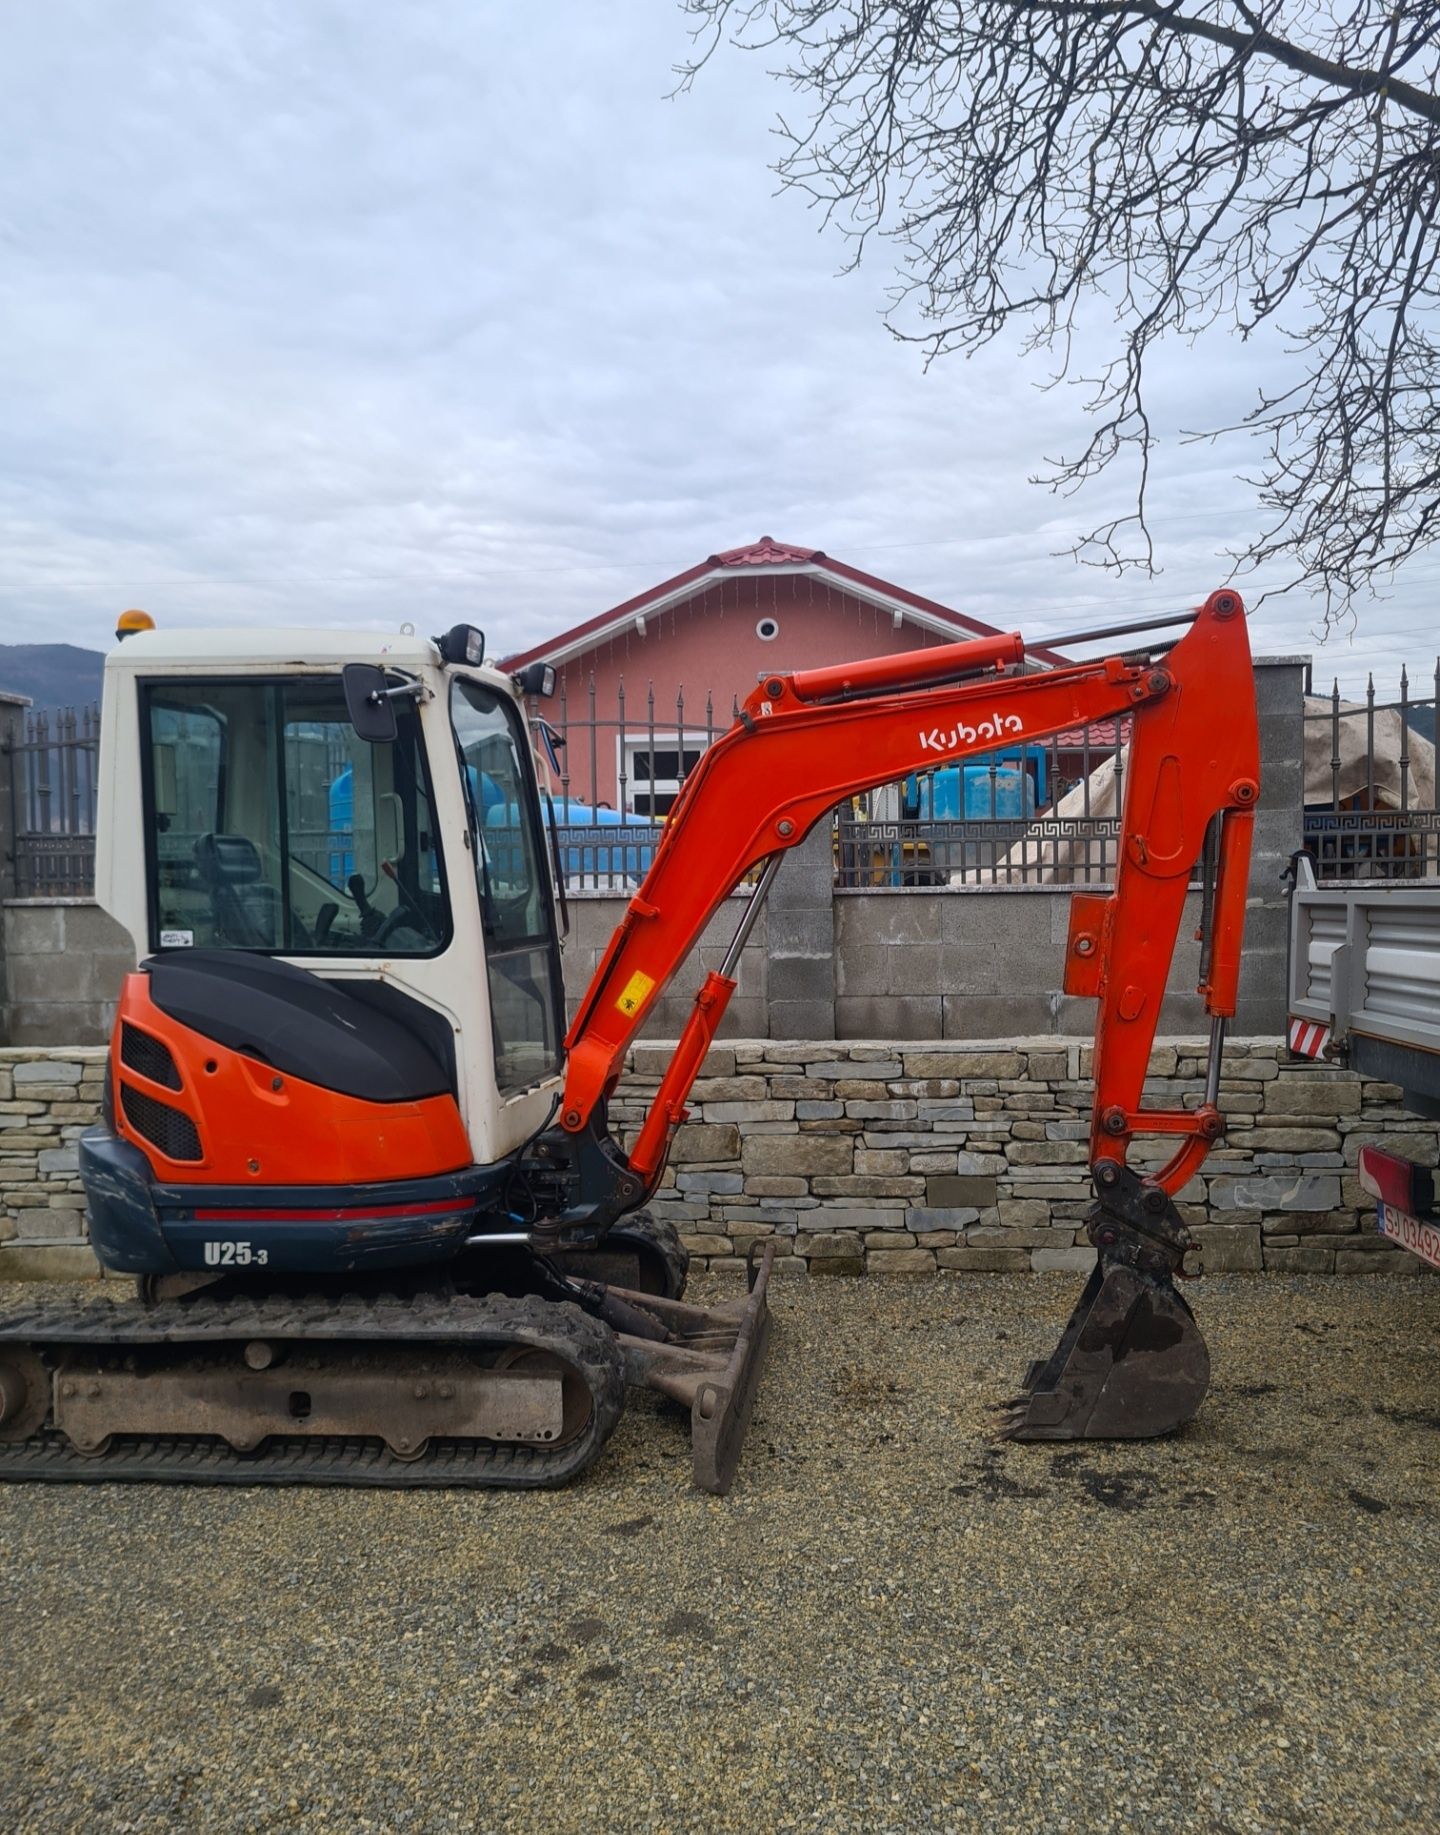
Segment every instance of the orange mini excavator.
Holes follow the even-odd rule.
[[[1182,637],[1033,672],[1018,634],[765,678],[687,779],[646,871],[563,1038],[557,872],[523,706],[554,687],[544,664],[513,676],[485,666],[483,634],[464,625],[435,640],[304,632],[131,632],[106,662],[96,894],[136,944],[113,1035],[104,1119],[80,1143],[92,1242],[106,1269],[138,1278],[135,1303],[45,1304],[0,1315],[0,1477],[530,1487],[567,1481],[595,1459],[620,1415],[627,1381],[648,1383],[690,1409],[696,1482],[723,1492],[735,1471],[766,1346],[771,1245],[752,1260],[749,1297],[706,1310],[684,1302],[685,1250],[645,1209],[730,995],[743,944],[785,855],[844,798],[915,771],[1123,716],[1131,735],[1113,891],[1073,895],[1064,985],[1098,1002],[1092,1147],[1094,1270],[1055,1353],[1031,1369],[1006,1431],[1019,1440],[1151,1436],[1191,1418],[1209,1382],[1205,1344],[1173,1282],[1190,1243],[1173,1199],[1224,1131],[1217,1104],[1225,1019],[1234,1013],[1258,764],[1256,705],[1242,602],[1220,590],[1196,614],[1083,635],[1090,642],[1186,624]],[[648,1115],[627,1147],[606,1126],[627,1047],[727,894],[759,873],[723,967],[707,975]],[[1198,865],[1204,884],[1201,990],[1212,1022],[1208,1078],[1196,1108],[1147,1109],[1143,1084],[1188,889]],[[1136,1137],[1164,1136],[1174,1152],[1148,1176],[1126,1163]]]

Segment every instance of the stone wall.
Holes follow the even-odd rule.
[[[1087,1175],[1091,1046],[1045,1039],[999,1049],[970,1045],[737,1043],[712,1050],[654,1208],[678,1226],[696,1256],[716,1267],[734,1267],[756,1236],[779,1235],[788,1268],[840,1273],[1085,1269],[1094,1257],[1079,1227],[1091,1197]],[[1360,1189],[1356,1169],[1360,1143],[1380,1137],[1426,1166],[1440,1160],[1440,1125],[1406,1113],[1397,1088],[1326,1067],[1295,1064],[1270,1040],[1232,1041],[1224,1055],[1220,1101],[1230,1132],[1179,1197],[1209,1269],[1302,1272],[1418,1271],[1422,1265],[1375,1234],[1373,1204]],[[1194,1106],[1202,1098],[1205,1046],[1196,1040],[1157,1045],[1144,1095],[1149,1105]],[[641,1045],[615,1123],[634,1125],[667,1059],[663,1050]],[[1156,1165],[1165,1155],[1139,1148],[1131,1163]]]
[[[35,1277],[73,1278],[98,1272],[98,1265],[87,1244],[83,1196],[78,1173],[77,1140],[83,1129],[99,1117],[106,1053],[102,1048],[60,1050],[0,1049],[0,1278]]]
[[[679,1227],[699,1265],[734,1269],[757,1236],[779,1236],[784,1270],[850,1274],[1084,1269],[1094,1257],[1079,1228],[1089,1200],[1086,1141],[1092,1092],[1089,1045],[1050,1038],[999,1048],[987,1044],[735,1041],[712,1050],[654,1208]],[[1335,1069],[1290,1063],[1275,1043],[1232,1042],[1225,1055],[1220,1095],[1230,1132],[1180,1198],[1209,1269],[1296,1272],[1420,1271],[1421,1265],[1374,1234],[1374,1206],[1359,1189],[1355,1170],[1360,1142],[1380,1138],[1427,1166],[1440,1160],[1440,1125],[1405,1113],[1398,1089]],[[0,1050],[0,1275],[93,1273],[75,1164],[75,1137],[99,1112],[103,1051]],[[1178,1040],[1156,1046],[1145,1099],[1156,1104],[1196,1103],[1202,1094],[1203,1044]],[[670,1057],[667,1046],[640,1044],[612,1116],[621,1135],[635,1126]]]

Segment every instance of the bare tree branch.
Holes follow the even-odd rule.
[[[1270,519],[1264,537],[1237,564],[1281,564],[1326,595],[1327,617],[1345,612],[1440,528],[1440,352],[1434,321],[1440,284],[1440,8],[1431,0],[1065,0],[682,0],[694,23],[696,54],[678,75],[688,85],[727,38],[781,57],[780,73],[804,99],[806,119],[782,130],[779,176],[851,239],[856,262],[876,234],[893,240],[899,257],[890,328],[933,358],[977,351],[1014,328],[1028,350],[1052,353],[1051,383],[1071,377],[1081,313],[1113,307],[1118,344],[1088,385],[1089,436],[1077,454],[1052,461],[1045,481],[1068,492],[1119,462],[1135,465],[1135,510],[1091,532],[1076,552],[1104,567],[1153,566],[1145,497],[1154,438],[1145,398],[1146,359],[1156,343],[1221,327],[1243,341],[1266,326],[1285,335],[1287,366],[1239,424],[1196,429],[1190,438],[1257,440],[1264,457],[1251,482]]]

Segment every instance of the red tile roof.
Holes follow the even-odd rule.
[[[794,563],[805,564],[825,561],[824,551],[804,549],[790,544],[777,543],[772,536],[762,535],[758,542],[711,555],[709,561],[710,566],[725,567]]]
[[[813,571],[832,577],[868,597],[920,613],[919,623],[953,628],[958,637],[995,635],[1000,628],[834,559],[822,552],[761,537],[758,542],[713,554],[704,561],[635,596],[520,653],[501,660],[500,668],[517,669],[533,661],[579,654],[601,642],[613,628],[659,604],[678,602],[697,595],[705,585],[736,569],[767,567],[798,571]],[[1028,653],[1043,662],[1060,663],[1066,660],[1058,651],[1037,645]]]
[[[1112,718],[1093,722],[1088,730],[1088,742],[1092,751],[1101,752],[1114,749],[1116,745],[1116,723]],[[1086,728],[1080,727],[1064,731],[1055,735],[1053,740],[1045,742],[1061,750],[1083,750],[1087,740]],[[1132,721],[1127,717],[1120,724],[1120,744],[1128,744],[1131,737]]]

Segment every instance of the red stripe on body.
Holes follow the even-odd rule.
[[[473,1208],[473,1202],[465,1199],[450,1199],[411,1204],[403,1204],[314,1208],[195,1210],[194,1221],[217,1222],[351,1221],[358,1218],[415,1217],[465,1213]]]

